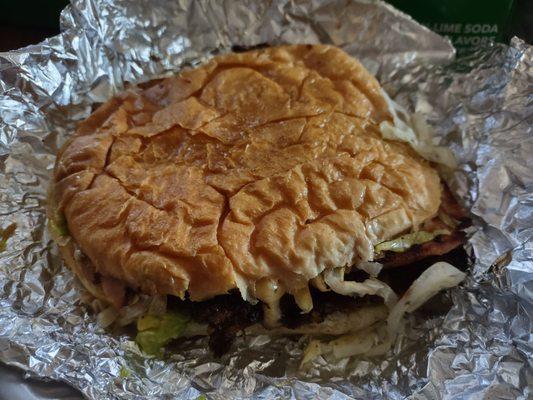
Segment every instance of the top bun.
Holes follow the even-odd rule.
[[[326,269],[349,266],[374,259],[374,245],[417,227],[436,214],[440,204],[440,180],[435,170],[405,144],[381,139],[378,124],[391,119],[377,80],[356,60],[334,46],[319,45],[293,45],[218,56],[198,68],[184,70],[176,76],[141,85],[108,101],[89,117],[63,147],[56,161],[52,201],[55,208],[64,213],[71,236],[101,276],[119,279],[128,286],[149,293],[170,294],[182,297],[187,293],[196,302],[238,287],[245,298],[253,297],[257,281],[272,280],[293,294]]]

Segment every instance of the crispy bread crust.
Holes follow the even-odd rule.
[[[411,229],[415,229],[438,212],[441,194],[440,180],[435,170],[405,144],[381,139],[377,125],[390,118],[377,81],[355,60],[337,48],[323,45],[294,45],[219,56],[199,68],[186,70],[173,77],[132,89],[107,102],[85,121],[58,154],[50,202],[51,214],[64,213],[71,236],[101,276],[111,277],[143,292],[183,296],[187,291],[191,299],[199,302],[237,287],[245,294],[253,292],[256,281],[274,278],[287,292],[294,293],[324,270],[374,259],[373,245]],[[72,249],[62,249],[68,265],[73,268]]]

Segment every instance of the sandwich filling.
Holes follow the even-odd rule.
[[[449,193],[431,164],[414,150],[412,133],[403,125],[401,113],[393,109],[376,80],[354,59],[335,47],[320,45],[294,45],[217,56],[205,65],[131,89],[106,103],[84,121],[58,154],[50,196],[49,214],[52,228],[66,262],[93,296],[113,306],[101,319],[114,319],[123,325],[135,321],[142,313],[152,315],[138,320],[140,341],[147,350],[187,333],[201,332],[200,325],[205,326],[216,354],[226,351],[236,333],[260,323],[272,331],[301,333],[310,329],[340,336],[358,327],[336,321],[335,312],[353,316],[350,321],[376,322],[402,303],[391,272],[436,255],[447,255],[465,240],[458,228],[465,220],[465,213]],[[449,160],[445,152],[426,152],[433,161]],[[375,319],[359,311],[371,302]],[[163,316],[163,310],[184,313]],[[344,329],[332,329],[334,322]]]

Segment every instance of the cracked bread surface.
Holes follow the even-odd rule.
[[[374,259],[374,245],[420,226],[438,212],[441,194],[440,179],[432,167],[405,144],[381,139],[378,124],[391,119],[378,82],[359,62],[336,47],[321,45],[292,45],[218,56],[200,67],[185,70],[175,76],[143,84],[111,99],[84,121],[58,154],[52,191],[54,207],[65,215],[71,237],[101,275],[119,280],[130,287],[152,294],[169,294],[201,301],[238,287],[245,298],[253,295],[256,281],[272,278],[292,294],[326,269],[349,266]]]

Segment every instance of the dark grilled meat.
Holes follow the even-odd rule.
[[[459,246],[445,254],[439,255],[432,255],[420,260],[420,259],[409,264],[405,264],[398,268],[383,269],[377,278],[386,283],[399,295],[403,294],[418,277],[428,268],[435,263],[442,261],[450,263],[460,270],[465,271],[469,264],[469,258],[466,252],[462,246]]]
[[[447,185],[444,185],[441,198],[441,210],[449,216],[455,219],[455,220],[462,221],[468,217],[468,213],[457,201],[450,190]]]
[[[449,235],[441,235],[437,237],[432,241],[419,245],[415,245],[405,251],[400,253],[390,251],[386,251],[384,257],[376,261],[383,264],[385,269],[400,267],[411,264],[425,259],[431,256],[440,256],[446,254],[465,243],[466,239],[465,234],[459,231],[455,231]]]
[[[168,303],[181,311],[187,312],[196,322],[208,324],[209,346],[214,355],[218,357],[228,352],[238,333],[252,325],[263,321],[263,311],[261,303],[253,305],[243,300],[238,292],[233,291],[226,295],[222,295],[206,301],[198,302],[184,301],[177,299]],[[397,253],[389,252],[380,260],[385,266],[378,278],[390,285],[395,292],[400,295],[406,291],[413,281],[417,279],[423,271],[436,262],[441,261],[446,261],[463,270],[467,269],[468,257],[461,245],[465,240],[464,234],[459,231],[452,234],[439,236],[431,242],[415,246],[403,253]],[[314,306],[310,313],[303,314],[295,302],[293,296],[287,295],[283,296],[280,303],[282,313],[281,324],[288,328],[296,328],[304,324],[321,322],[329,315],[338,311],[349,312],[383,300],[376,296],[367,296],[355,300],[351,297],[337,294],[333,292],[322,292],[312,287],[310,288]],[[360,270],[355,270],[346,275],[346,279],[361,282],[368,278],[367,274]]]
[[[465,234],[457,229],[470,225],[470,221],[467,216],[467,212],[456,200],[447,185],[443,185],[439,214],[443,213],[459,224],[458,226],[448,225],[437,216],[434,218],[425,222],[421,229],[431,232],[441,229],[455,229],[450,235],[441,235],[429,242],[418,245],[415,245],[403,252],[396,252],[388,251],[384,253],[383,257],[377,260],[386,269],[401,267],[412,264],[432,256],[441,256],[450,252],[459,247],[466,242],[466,238]]]
[[[237,334],[237,333],[254,324],[262,321],[263,317],[263,312],[261,304],[252,305],[251,303],[244,301],[238,292],[234,291],[227,295],[216,296],[212,299],[201,302],[194,302],[186,301],[179,305],[180,309],[187,308],[191,316],[195,321],[208,324],[209,340],[209,346],[214,355],[218,357],[226,353],[230,348]]]

